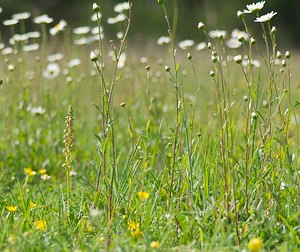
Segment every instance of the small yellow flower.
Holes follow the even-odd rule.
[[[129,228],[131,232],[131,236],[134,238],[136,238],[140,236],[143,236],[143,232],[141,231],[139,223],[134,222],[130,222],[128,225],[128,229]]]
[[[7,206],[6,208],[9,212],[13,213],[16,212],[17,208],[17,206]]]
[[[150,247],[154,249],[158,249],[160,247],[160,243],[157,241],[152,241],[150,245]]]
[[[92,232],[93,231],[93,227],[91,223],[87,223],[86,228],[86,229],[88,232]]]
[[[143,233],[140,229],[138,229],[136,230],[132,232],[131,231],[131,236],[134,238],[136,238],[140,236],[141,236],[145,235]]]
[[[33,176],[37,173],[31,169],[33,168],[27,168],[29,167],[25,168],[24,169],[24,173],[28,176]]]
[[[147,200],[149,198],[150,194],[147,192],[146,192],[141,191],[137,193],[140,200]]]
[[[37,204],[31,201],[30,202],[30,209],[34,208],[38,205]]]
[[[133,222],[129,222],[128,227],[131,231],[133,231],[139,228],[139,223]]]
[[[44,220],[37,220],[39,221],[35,221],[33,224],[34,227],[39,230],[43,231],[47,230],[46,221]]]
[[[46,174],[46,169],[41,169],[37,172],[40,174],[42,174],[40,175]]]
[[[253,238],[249,241],[248,246],[248,248],[250,252],[257,252],[261,250],[263,245],[263,242],[261,238]]]

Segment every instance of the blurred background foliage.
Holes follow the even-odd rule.
[[[178,23],[176,36],[178,40],[187,39],[201,40],[201,33],[196,30],[197,22],[202,21],[206,23],[208,29],[225,29],[229,32],[235,28],[243,29],[242,23],[236,18],[236,11],[244,9],[246,4],[252,3],[251,1],[229,0],[165,0],[171,15],[174,11],[178,11]],[[101,7],[104,18],[115,15],[113,12],[113,6],[119,2],[123,2],[125,0],[102,0],[100,1],[82,0],[0,0],[0,5],[4,11],[1,14],[1,21],[10,18],[12,14],[25,11],[29,11],[34,16],[46,13],[55,19],[56,22],[63,18],[73,27],[87,24],[92,13],[91,7],[93,2],[97,2]],[[273,10],[279,12],[272,21],[272,25],[276,25],[278,32],[279,46],[288,46],[297,48],[300,43],[300,0],[267,0],[261,15]],[[155,39],[167,33],[165,22],[161,9],[156,0],[133,0],[133,20],[130,38],[142,43],[151,38]],[[259,24],[253,24],[254,16],[247,16],[247,20],[251,23],[252,31],[260,30]],[[115,27],[103,25],[108,28],[105,33],[112,34],[116,32]]]

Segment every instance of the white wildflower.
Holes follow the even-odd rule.
[[[253,3],[245,6],[248,8],[242,12],[246,13],[255,13],[262,9],[264,7],[265,1],[261,1],[262,2]]]
[[[65,27],[67,26],[67,22],[64,20],[60,20],[59,23],[57,23],[54,27],[50,28],[50,30],[49,31],[52,36],[54,36],[60,32],[64,31]]]
[[[270,21],[270,20],[278,13],[273,11],[271,12],[256,18],[255,21],[256,22],[262,23]]]
[[[34,18],[33,22],[37,24],[48,24],[53,22],[53,18],[50,17],[46,14],[39,16]]]
[[[160,45],[169,44],[171,41],[170,37],[164,36],[162,36],[157,40],[157,44]]]
[[[119,14],[115,17],[111,17],[107,19],[107,23],[110,24],[114,24],[120,22],[122,22],[126,20],[126,15],[125,15],[121,13],[122,14]]]
[[[7,47],[3,49],[2,50],[2,55],[9,55],[13,53],[13,48],[11,47]]]
[[[222,30],[214,30],[209,32],[209,36],[214,39],[215,38],[217,38],[222,39],[226,37],[227,33],[226,31]]]
[[[90,32],[91,28],[88,26],[80,26],[82,27],[78,27],[73,29],[73,33],[77,35],[84,35]]]
[[[28,12],[23,12],[21,13],[13,14],[12,17],[12,19],[19,20],[17,21],[21,20],[25,20],[27,19],[32,15]]]
[[[95,22],[101,19],[102,17],[102,15],[99,11],[98,13],[94,13],[91,17],[91,19],[90,17],[91,21]]]
[[[36,107],[31,107],[30,110],[31,114],[34,115],[41,115],[45,113],[46,111],[46,109],[45,109],[40,106]]]
[[[50,55],[47,57],[47,61],[50,62],[55,62],[60,60],[64,58],[64,54],[60,53],[55,53],[57,54]]]
[[[73,58],[75,59],[71,59],[68,64],[68,66],[69,68],[73,68],[80,65],[81,64],[81,60],[78,58]]]
[[[16,25],[19,21],[20,20],[12,19],[7,19],[9,20],[4,20],[3,23],[3,25],[7,26],[11,26]]]
[[[194,45],[194,41],[192,40],[185,40],[178,43],[179,48],[183,49],[181,50],[186,50],[193,46]]]
[[[24,52],[28,52],[35,51],[39,49],[39,44],[37,43],[33,43],[35,44],[31,44],[25,45],[23,46],[23,50]]]
[[[60,68],[58,64],[54,63],[49,63],[45,71],[43,72],[43,76],[48,79],[54,79],[58,76],[60,72]]]
[[[206,42],[202,42],[198,44],[195,48],[196,51],[201,51],[206,49],[207,45],[207,43]]]
[[[41,37],[41,33],[37,31],[31,31],[33,32],[28,32],[27,34],[28,38],[31,38],[36,39]]]
[[[116,5],[115,4],[114,10],[115,12],[120,13],[121,13],[125,11],[130,9],[130,6],[128,2],[124,2],[120,3]]]

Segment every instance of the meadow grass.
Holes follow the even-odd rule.
[[[1,49],[0,124],[0,208],[1,212],[0,249],[4,251],[149,251],[298,251],[300,243],[300,207],[299,104],[298,73],[293,69],[294,53],[277,51],[276,36],[281,36],[272,25],[272,15],[261,17],[264,2],[246,6],[244,11],[236,13],[245,31],[234,31],[230,37],[225,31],[209,30],[209,24],[195,24],[195,31],[205,38],[205,43],[195,51],[194,41],[188,40],[176,43],[176,16],[170,20],[171,10],[166,9],[164,0],[157,0],[166,22],[166,45],[153,45],[139,49],[127,41],[131,18],[131,0],[116,7],[117,16],[107,21],[123,32],[112,39],[106,38],[101,24],[107,20],[99,5],[94,4],[90,14],[94,14],[94,22],[74,31],[64,25],[49,26],[52,18],[44,16],[36,26],[41,32],[34,37],[27,34],[25,38],[15,34],[25,33],[23,24],[29,17],[17,19],[17,24],[10,26],[13,39]],[[250,32],[260,30],[261,38],[253,38]],[[40,47],[30,50],[24,48],[35,43]]]

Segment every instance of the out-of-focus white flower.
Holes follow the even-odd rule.
[[[126,20],[126,15],[121,13],[122,14],[119,14],[115,17],[111,17],[107,19],[107,23],[110,24],[114,24],[120,22],[122,22]]]
[[[101,25],[100,27],[96,26],[97,27],[93,27],[91,30],[91,33],[95,35],[99,34],[99,30],[100,28],[100,33],[103,33],[103,28]]]
[[[240,55],[235,55],[237,56],[233,56],[233,59],[237,64],[241,64],[242,62],[242,56]]]
[[[0,13],[2,13],[2,7],[0,7]]]
[[[53,18],[50,17],[46,14],[39,16],[34,18],[33,21],[34,23],[39,24],[48,24],[53,22]]]
[[[99,12],[100,10],[100,8],[98,4],[97,3],[93,3],[92,8],[94,12]]]
[[[12,72],[14,69],[15,68],[13,64],[9,64],[7,68],[8,68],[8,71]]]
[[[73,33],[77,35],[84,35],[90,32],[91,28],[88,26],[80,26],[82,27],[78,27],[73,29]]]
[[[245,11],[242,12],[247,13],[255,13],[262,9],[264,7],[265,1],[261,1],[262,2],[253,3],[245,6],[248,8],[243,10]]]
[[[26,42],[29,38],[27,34],[16,34],[13,36],[13,40],[16,42]]]
[[[51,64],[48,64],[46,69],[43,73],[43,76],[48,79],[54,79],[58,76],[60,72],[60,68],[58,64],[54,63],[49,63]]]
[[[35,44],[31,44],[25,45],[23,46],[23,50],[24,52],[28,52],[35,51],[39,49],[39,44],[37,43],[33,43]]]
[[[3,51],[1,52],[3,56],[4,55],[8,55],[13,53],[13,48],[11,47],[7,47],[1,50]]]
[[[78,173],[74,170],[71,170],[69,174],[71,176],[76,176],[77,174]]]
[[[249,64],[252,66],[257,67],[255,68],[259,68],[261,64],[260,63],[258,60],[253,60],[249,61],[249,59],[244,59],[242,62],[242,66],[246,67],[250,65]]]
[[[7,19],[9,20],[4,20],[3,23],[3,25],[7,26],[11,26],[16,25],[19,21],[20,20],[12,19]]]
[[[207,45],[207,43],[206,42],[203,42],[199,43],[197,46],[196,44],[195,50],[197,51],[201,51],[206,49]]]
[[[95,22],[101,19],[102,17],[102,15],[99,11],[98,13],[94,13],[91,17],[91,19],[90,17],[91,21]]]
[[[205,24],[202,22],[198,22],[198,29],[200,30],[204,30],[205,28]]]
[[[50,28],[50,30],[49,31],[52,36],[54,36],[58,33],[64,31],[65,27],[67,26],[67,22],[64,20],[60,20],[59,23],[57,23],[54,27]]]
[[[19,20],[17,21],[21,20],[25,20],[27,19],[32,15],[28,12],[23,12],[21,13],[13,14],[12,17],[12,19]]]
[[[255,22],[259,22],[261,23],[270,21],[270,20],[278,13],[273,11],[271,12],[256,18],[255,21]]]
[[[40,37],[41,35],[41,33],[37,31],[32,31],[34,32],[28,32],[27,34],[28,38],[31,38],[36,39]]]
[[[74,44],[77,45],[88,45],[98,40],[99,39],[99,35],[92,35],[94,36],[85,37],[78,39],[74,40]],[[101,35],[101,39],[105,38],[104,37],[103,32]]]
[[[170,37],[165,36],[161,36],[157,41],[157,44],[160,45],[169,44],[171,40]]]
[[[41,179],[45,181],[49,180],[49,179],[52,177],[47,174],[43,174],[42,176],[41,174]]]
[[[46,109],[45,109],[40,106],[36,107],[31,107],[30,110],[31,114],[34,115],[41,115],[45,113],[46,111]]]
[[[4,43],[0,43],[0,50],[1,50],[5,47]]]
[[[249,38],[248,34],[244,31],[241,31],[237,29],[234,29],[232,32],[231,37],[240,41],[242,37],[243,39],[243,40],[247,41]]]
[[[81,64],[81,60],[78,58],[73,58],[75,59],[71,59],[68,64],[68,66],[69,68],[73,68],[80,65]]]
[[[186,50],[193,46],[194,45],[194,41],[192,40],[183,40],[185,41],[180,41],[178,44],[179,48],[183,49],[181,50]]]
[[[96,52],[92,51],[90,53],[90,60],[94,62],[97,61],[98,57],[98,54]]]
[[[120,13],[121,13],[125,11],[130,9],[130,6],[128,2],[124,2],[120,3],[116,5],[115,4],[114,10],[115,12]]]
[[[226,44],[229,48],[234,49],[238,48],[243,44],[237,40],[238,39],[232,38],[230,39],[227,41],[226,40]]]
[[[47,61],[50,62],[55,62],[60,60],[64,58],[64,55],[61,53],[55,53],[57,54],[50,55],[47,57]]]
[[[116,34],[117,38],[121,40],[123,38],[124,34],[123,32],[119,32]]]
[[[215,38],[222,39],[226,37],[227,33],[225,30],[213,30],[209,32],[209,36],[214,39]]]

